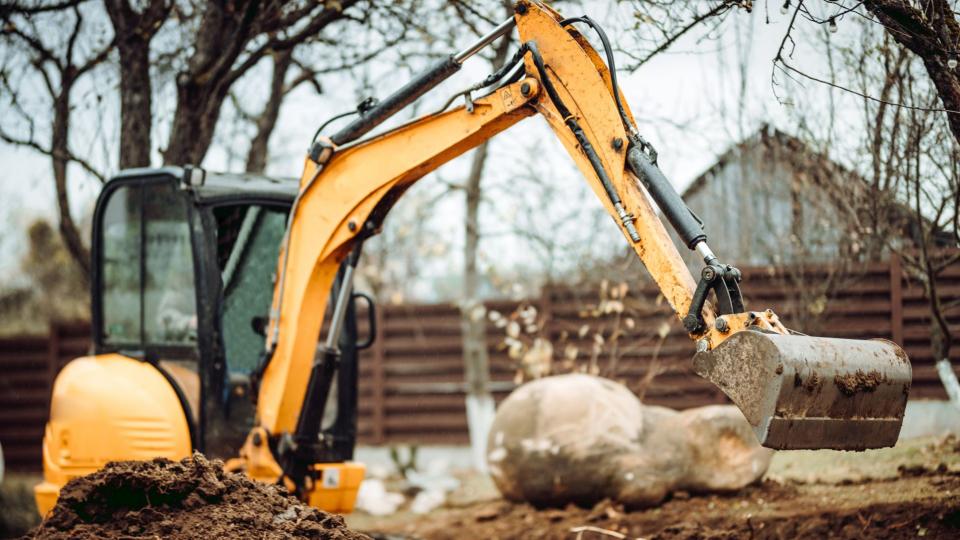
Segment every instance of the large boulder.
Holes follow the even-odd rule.
[[[489,436],[487,457],[491,476],[505,498],[545,506],[557,506],[571,503],[590,505],[608,497],[631,507],[656,505],[674,490],[705,491],[735,490],[758,480],[767,469],[772,452],[760,447],[742,414],[735,407],[713,406],[678,412],[663,407],[645,406],[626,387],[607,379],[581,374],[569,374],[540,379],[517,388],[499,407]]]

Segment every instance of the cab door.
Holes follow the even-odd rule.
[[[213,337],[210,366],[207,371],[209,392],[223,397],[207,399],[204,404],[205,423],[204,436],[205,451],[208,455],[224,459],[235,457],[255,421],[254,392],[253,381],[264,359],[264,338],[263,331],[270,309],[280,247],[285,230],[289,203],[276,201],[244,201],[235,199],[201,208],[206,251],[203,262],[210,287],[210,303],[214,312]]]
[[[99,200],[94,221],[92,309],[94,328],[94,346],[97,354],[114,352],[154,364],[166,377],[178,394],[190,427],[193,448],[198,448],[199,432],[199,409],[202,398],[197,300],[194,249],[190,226],[191,208],[188,198],[171,175],[123,177],[109,182]]]

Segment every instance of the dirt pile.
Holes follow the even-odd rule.
[[[368,539],[365,535],[348,530],[342,518],[307,506],[288,494],[283,487],[256,482],[242,475],[225,472],[219,460],[209,461],[199,453],[178,462],[162,459],[145,462],[113,462],[94,474],[72,480],[63,488],[56,506],[42,524],[23,538],[44,539],[143,538],[196,539],[224,538],[245,539],[303,538],[341,540]]]

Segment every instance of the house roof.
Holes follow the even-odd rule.
[[[808,145],[799,139],[764,123],[754,134],[733,145],[718,157],[717,161],[692,181],[682,194],[684,198],[695,194],[701,189],[721,170],[731,162],[738,158],[747,150],[760,146],[767,148],[781,148],[786,150],[791,154],[801,154],[810,159],[809,163],[816,163],[846,177],[855,176],[854,172],[846,170],[841,166],[822,153],[812,150]]]
[[[833,187],[838,189],[827,190],[828,194],[838,207],[851,197],[889,197],[859,174],[830,159],[826,154],[815,150],[798,138],[764,123],[753,135],[735,144],[722,154],[712,166],[698,176],[683,193],[683,199],[697,194],[725,167],[751,149],[761,147],[767,152],[776,152],[799,173],[807,173],[808,177],[814,184],[824,188]],[[890,214],[886,217],[889,226],[902,231],[904,236],[915,237],[919,234],[915,210],[901,200],[896,200],[889,206]],[[937,245],[954,245],[953,234],[940,228],[935,234]]]

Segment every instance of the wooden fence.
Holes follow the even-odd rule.
[[[692,373],[689,362],[695,348],[652,286],[635,288],[622,297],[610,293],[618,284],[610,284],[604,296],[595,288],[551,287],[529,305],[537,309],[531,324],[520,324],[519,347],[528,349],[537,338],[551,345],[553,371],[590,370],[626,383],[647,402],[679,409],[727,401],[718,390]],[[467,441],[459,311],[452,305],[387,305],[378,308],[378,337],[374,346],[361,355],[359,434],[361,443],[381,444],[408,442],[461,444]],[[795,328],[798,320],[815,321],[797,329],[834,337],[890,339],[904,346],[912,360],[914,377],[911,398],[945,398],[930,352],[928,311],[920,287],[902,277],[898,259],[859,267],[855,275],[839,278],[820,268],[805,269],[799,279],[762,268],[743,268],[747,309],[775,308],[787,325]],[[40,447],[53,377],[68,360],[86,353],[89,346],[89,328],[84,324],[52,326],[48,337],[0,339],[0,438],[10,470],[33,470],[39,467]],[[508,329],[493,319],[522,321],[515,312],[518,302],[497,301],[486,304],[487,338],[492,386],[496,400],[504,398],[514,386],[518,363],[503,344]],[[960,265],[947,270],[939,286],[946,298],[960,299]],[[948,314],[955,332],[960,333],[960,308]]]
[[[88,353],[90,342],[90,329],[88,323],[53,325],[46,337],[0,338],[0,444],[2,444],[6,467],[10,470],[38,470],[40,466],[42,437],[49,409],[49,403],[53,380],[59,371],[69,360]]]

